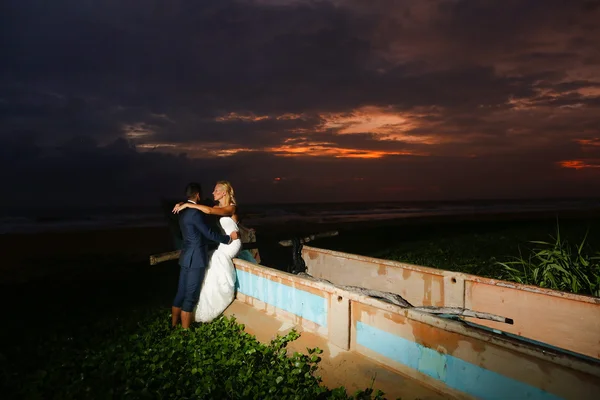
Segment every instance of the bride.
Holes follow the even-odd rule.
[[[219,244],[218,248],[211,255],[200,294],[199,301],[193,313],[196,322],[209,322],[217,317],[230,305],[234,298],[236,275],[232,259],[238,254],[242,245],[240,239],[236,239],[229,244]],[[222,216],[218,222],[226,234],[239,230],[238,225],[238,216],[236,212],[236,202],[233,189],[230,183],[226,181],[218,181],[212,194],[214,199],[219,204],[214,207],[209,207],[204,205],[187,202],[177,204],[172,211],[177,213],[186,208],[194,208],[204,213]]]

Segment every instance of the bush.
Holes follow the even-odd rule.
[[[23,377],[15,367],[12,377],[4,370],[4,377],[21,398],[138,398],[177,399],[198,398],[231,399],[349,399],[381,399],[383,394],[369,389],[355,393],[355,397],[348,397],[345,388],[330,390],[321,385],[321,378],[315,375],[321,350],[308,348],[308,354],[297,353],[287,357],[286,345],[300,336],[294,330],[284,336],[279,336],[266,346],[243,331],[244,327],[231,319],[222,317],[209,324],[196,326],[189,330],[171,329],[168,325],[169,316],[162,312],[151,312],[140,320],[132,330],[131,324],[116,320],[111,323],[98,323],[73,336],[44,338],[38,346],[37,369]],[[33,365],[22,359],[21,374]]]
[[[554,242],[532,241],[535,246],[528,258],[516,257],[513,261],[505,262],[498,262],[504,269],[503,279],[525,284],[534,285],[546,288],[577,293],[600,296],[600,253],[596,253],[596,256],[592,256],[592,250],[586,245],[587,233],[579,245],[571,245],[561,238],[558,225],[556,237],[551,237]]]

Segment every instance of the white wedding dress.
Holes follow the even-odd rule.
[[[207,322],[211,321],[217,317],[230,305],[234,298],[235,292],[236,273],[232,259],[237,255],[241,248],[242,244],[240,239],[236,239],[229,244],[219,244],[218,248],[210,256],[209,262],[200,294],[199,301],[194,312],[195,321],[200,322]],[[228,236],[234,231],[239,231],[237,224],[231,217],[221,217],[219,223]]]

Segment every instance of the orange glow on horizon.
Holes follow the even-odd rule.
[[[573,169],[577,170],[586,169],[593,169],[600,168],[600,160],[566,160],[564,161],[560,161],[558,164],[563,168]]]
[[[600,87],[596,86],[588,86],[590,87],[585,87],[577,89],[575,92],[585,97],[596,97],[600,96]]]
[[[285,113],[274,118],[277,120],[289,120],[300,119],[304,117],[304,115],[300,114],[289,113]]]
[[[203,158],[226,157],[233,156],[241,153],[260,152],[269,153],[277,157],[321,157],[344,158],[379,159],[388,156],[429,156],[429,153],[420,152],[405,150],[380,150],[358,149],[345,148],[336,146],[332,143],[324,142],[310,142],[303,140],[302,141],[279,146],[259,149],[243,148],[219,148],[220,143],[206,143],[195,145],[181,145],[173,143],[155,143],[141,144],[136,147],[142,151],[151,151],[159,149],[171,153],[184,153],[193,158]]]
[[[411,113],[403,113],[392,110],[389,111],[384,108],[372,106],[364,106],[349,113],[335,114],[321,114],[320,117],[324,121],[319,130],[335,130],[337,134],[347,135],[348,134],[371,134],[376,135],[379,140],[390,140],[429,145],[441,143],[441,140],[431,135],[416,135],[408,133],[419,126],[417,121],[418,115]]]
[[[600,138],[593,138],[591,139],[576,139],[575,141],[581,145],[583,146],[600,147]]]
[[[316,157],[352,158],[373,159],[378,159],[387,156],[396,156],[400,155],[409,156],[425,156],[429,154],[406,151],[392,151],[370,150],[353,149],[334,147],[323,146],[322,144],[305,144],[307,145],[293,146],[286,145],[265,149],[277,156],[286,157],[297,157],[301,156]]]
[[[419,135],[411,134],[410,131],[421,126],[419,119],[426,115],[436,114],[437,110],[429,110],[422,112],[400,112],[389,108],[372,106],[364,106],[346,113],[324,113],[318,115],[323,122],[311,129],[297,128],[296,132],[302,134],[332,131],[336,134],[344,135],[353,134],[369,134],[374,135],[376,140],[390,140],[418,144],[430,145],[442,143],[442,139],[433,135]],[[281,121],[286,120],[297,120],[307,118],[306,114],[286,113],[279,115],[258,115],[251,113],[243,113],[231,112],[214,119],[218,122],[242,121],[251,123],[269,120]]]

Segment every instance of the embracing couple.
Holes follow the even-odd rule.
[[[218,203],[214,208],[199,204],[202,197],[201,188],[198,183],[189,183],[186,189],[187,202],[178,203],[172,211],[179,214],[179,223],[183,239],[183,246],[179,260],[180,270],[178,289],[172,307],[172,324],[174,328],[181,319],[182,328],[187,329],[193,321],[208,322],[220,315],[234,300],[236,275],[233,260],[240,250],[242,245],[239,238],[238,217],[236,213],[236,203],[233,188],[229,182],[221,181],[216,184],[213,193],[214,200]],[[218,233],[211,229],[206,222],[204,214],[220,215],[219,224],[225,234]],[[210,241],[220,243],[217,249],[209,256],[208,246]]]

